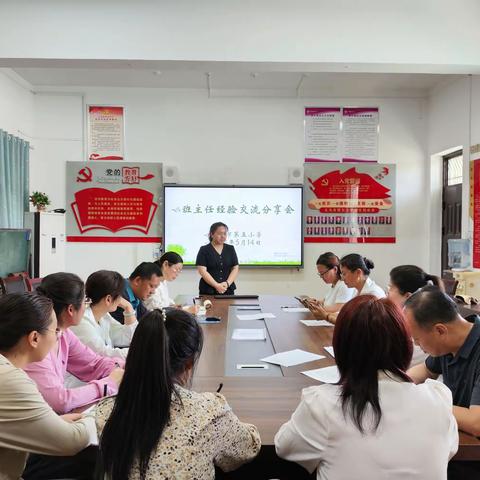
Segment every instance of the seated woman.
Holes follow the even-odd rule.
[[[371,271],[374,267],[374,263],[370,260],[357,254],[348,254],[340,260],[341,277],[347,287],[357,290],[355,295],[373,295],[380,299],[386,296],[384,291],[369,277]],[[317,305],[312,305],[311,311],[317,320],[326,320],[335,323],[337,317],[337,313],[329,313],[324,307]]]
[[[42,454],[62,456],[74,455],[86,447],[96,435],[93,418],[82,418],[80,414],[57,415],[45,401],[34,383],[22,370],[28,363],[41,361],[56,346],[58,333],[57,322],[51,299],[31,294],[9,294],[0,297],[0,479],[19,479],[24,469],[28,453],[33,452]]]
[[[411,265],[404,265],[393,268],[390,272],[390,281],[388,287],[388,298],[394,302],[399,308],[403,308],[406,301],[410,296],[418,290],[429,284],[429,283],[437,287],[443,292],[445,291],[443,282],[438,276],[427,274],[424,270],[417,266]],[[415,345],[411,365],[413,366],[424,362],[427,356],[419,346]]]
[[[54,308],[58,321],[60,332],[56,347],[41,361],[28,364],[25,368],[26,373],[34,380],[47,403],[58,413],[66,413],[77,407],[93,402],[105,396],[115,394],[123,375],[124,360],[119,358],[111,358],[98,355],[88,347],[82,344],[70,329],[71,326],[79,324],[84,314],[86,303],[90,304],[90,299],[85,298],[84,284],[78,276],[70,273],[55,273],[45,277],[37,288],[36,293],[50,298],[53,302]],[[67,371],[87,384],[77,388],[66,388],[64,384],[64,378]]]
[[[445,290],[443,282],[438,276],[427,274],[424,270],[417,266],[411,265],[403,265],[393,268],[390,272],[390,282],[388,286],[388,298],[391,300],[401,308],[403,308],[406,300],[414,293],[425,286],[429,283],[437,287],[444,292]]]
[[[334,313],[339,311],[345,303],[355,296],[355,289],[347,287],[341,278],[339,258],[331,252],[326,252],[318,257],[316,264],[318,274],[325,283],[331,286],[325,298],[321,301],[311,298],[307,298],[303,300],[307,307],[313,309],[317,306],[323,307],[326,313]]]
[[[198,309],[195,305],[191,306],[186,306],[176,305],[173,299],[170,298],[167,283],[175,280],[181,272],[183,268],[183,259],[178,253],[171,251],[165,253],[157,260],[154,263],[160,267],[161,272],[160,283],[154,294],[145,300],[144,304],[148,310],[152,310],[156,308],[179,307],[193,314],[197,313]]]
[[[281,427],[275,438],[276,451],[280,457],[297,462],[310,472],[317,470],[317,479],[372,479],[447,480],[447,462],[458,449],[458,430],[452,411],[452,397],[448,388],[439,382],[431,380],[421,385],[415,385],[406,373],[412,354],[412,342],[401,311],[389,299],[378,299],[371,295],[361,295],[348,302],[339,313],[333,336],[333,346],[340,377],[340,383],[309,387],[303,390],[301,402],[289,421]]]
[[[138,324],[133,306],[122,295],[124,287],[124,279],[120,273],[112,271],[101,270],[91,274],[88,278],[85,285],[86,294],[92,302],[90,306],[86,308],[81,322],[77,325],[72,325],[71,329],[82,343],[88,346],[95,352],[103,356],[126,358],[129,346],[135,329]],[[115,311],[119,307],[123,308],[124,325],[113,318],[110,313]]]
[[[130,348],[123,380],[116,398],[105,399],[97,406],[96,413],[97,429],[101,432],[100,447],[101,476],[113,480],[128,478],[157,479],[161,478],[214,479],[214,465],[227,472],[254,458],[260,450],[260,438],[257,429],[252,425],[241,423],[232,411],[223,396],[217,393],[197,393],[188,389],[196,362],[200,355],[203,341],[202,331],[191,314],[181,310],[171,308],[167,311],[154,310],[143,318],[136,330]]]

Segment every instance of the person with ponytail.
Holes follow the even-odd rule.
[[[341,277],[347,287],[352,288],[356,290],[356,295],[373,295],[378,298],[384,298],[386,295],[382,288],[377,285],[369,276],[374,267],[374,262],[358,254],[349,254],[341,258],[340,265]],[[335,323],[338,313],[330,313],[320,306],[316,305],[310,309],[317,320],[326,320]]]
[[[0,478],[8,480],[21,478],[28,454],[32,452],[39,454],[65,456],[74,455],[85,448],[96,436],[93,418],[84,418],[79,414],[70,414],[58,416],[45,401],[34,383],[23,370],[26,365],[32,362],[42,361],[57,344],[57,337],[60,333],[52,303],[48,298],[32,294],[10,294],[0,296]],[[57,470],[62,475],[48,478],[62,478],[72,472],[61,472]]]
[[[452,396],[447,386],[432,380],[416,386],[406,372],[412,355],[412,340],[402,312],[393,302],[385,298],[379,299],[372,295],[361,295],[349,301],[340,311],[333,333],[333,347],[340,378],[338,383],[305,388],[299,405],[288,422],[281,427],[275,438],[276,451],[281,458],[297,462],[310,472],[317,470],[317,478],[322,480],[345,479],[380,479],[407,478],[411,480],[447,480],[447,462],[458,450],[458,429],[452,410]]]
[[[390,281],[388,287],[388,298],[394,302],[399,308],[403,308],[406,302],[415,292],[428,285],[432,285],[438,288],[441,292],[445,292],[443,282],[438,276],[427,274],[424,270],[417,266],[411,265],[402,265],[394,268],[390,271]],[[413,366],[424,362],[428,355],[417,345],[414,345],[414,351],[411,364]]]
[[[117,397],[103,400],[96,408],[96,422],[100,436],[98,477],[113,480],[174,478],[189,479],[215,479],[215,465],[225,471],[229,471],[254,458],[259,451],[261,443],[256,427],[239,421],[221,394],[217,393],[197,393],[189,389],[194,369],[201,352],[203,341],[202,330],[192,315],[180,309],[155,310],[145,314],[136,330],[130,346],[123,379]]]
[[[58,320],[59,336],[56,347],[41,361],[28,364],[24,369],[35,382],[46,401],[58,413],[66,413],[78,407],[95,401],[106,395],[112,395],[116,393],[123,374],[124,359],[119,358],[110,358],[99,355],[80,342],[74,333],[70,330],[71,326],[79,324],[84,314],[86,306],[91,304],[91,299],[85,296],[84,282],[75,274],[62,272],[45,276],[35,292],[51,299]],[[66,388],[65,383],[65,376],[67,372],[86,384],[76,388]]]
[[[388,298],[390,299],[400,307],[403,307],[407,299],[414,293],[429,284],[438,287],[443,293],[445,290],[443,282],[438,276],[427,274],[424,270],[417,266],[413,265],[402,265],[394,268],[390,271],[390,282],[388,286]]]

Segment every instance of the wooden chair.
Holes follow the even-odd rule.
[[[29,291],[27,283],[24,277],[20,275],[12,276],[0,278],[0,286],[3,291],[3,293],[7,294],[14,293],[24,293]]]

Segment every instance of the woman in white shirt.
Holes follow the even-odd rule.
[[[93,418],[84,418],[79,414],[57,415],[45,401],[34,383],[23,370],[28,363],[41,361],[57,344],[57,339],[60,331],[57,327],[57,320],[51,300],[42,296],[31,294],[0,295],[0,478],[8,480],[21,478],[29,452],[48,455],[65,456],[74,455],[89,445],[90,441],[96,440],[96,432]],[[47,478],[62,478],[71,476],[72,471],[63,470],[66,462],[56,457],[52,457],[56,475],[49,476],[45,471],[37,473],[45,474]],[[90,467],[93,471],[93,464],[81,466],[76,464],[77,473],[84,473]]]
[[[112,271],[101,270],[91,274],[87,279],[85,287],[87,296],[91,301],[90,307],[86,308],[81,322],[77,325],[70,328],[80,340],[84,344],[100,355],[110,357],[126,358],[133,334],[138,324],[133,307],[122,295],[125,281],[120,273]],[[115,311],[119,306],[123,309],[124,323],[123,325],[112,317],[110,313]]]
[[[354,297],[356,289],[348,288],[341,279],[339,258],[333,252],[326,252],[318,257],[316,264],[317,272],[323,281],[331,287],[328,291],[324,299],[320,301],[312,298],[307,298],[302,301],[309,309],[313,309],[317,306],[321,306],[326,312],[331,313],[338,312],[344,304]]]
[[[358,296],[368,294],[376,296],[378,298],[384,298],[386,295],[383,289],[376,284],[369,276],[374,267],[374,263],[369,259],[358,254],[348,254],[340,259],[340,266],[342,279],[349,288],[356,288]]]
[[[376,296],[378,298],[384,298],[386,295],[382,288],[377,285],[369,276],[374,267],[374,262],[358,254],[349,254],[341,258],[340,263],[340,269],[341,277],[347,287],[354,289],[355,294],[354,296],[367,294]],[[311,310],[317,320],[326,320],[335,323],[338,313],[330,313],[322,306],[315,305]]]
[[[183,268],[183,259],[178,253],[171,251],[164,253],[159,259],[154,262],[156,264],[160,267],[161,271],[160,283],[154,294],[144,301],[144,304],[149,311],[158,308],[162,308],[173,307],[182,308],[190,313],[197,314],[198,307],[194,306],[186,306],[176,305],[174,301],[169,294],[167,282],[171,282],[175,280],[181,272]]]
[[[439,382],[431,380],[421,385],[415,385],[406,373],[412,355],[413,345],[401,311],[389,299],[378,299],[371,295],[361,295],[348,302],[339,313],[334,331],[333,346],[340,377],[339,384],[315,386],[304,389],[301,402],[289,421],[281,427],[275,438],[276,452],[282,458],[299,463],[311,473],[317,468],[317,478],[323,480],[355,479],[360,480],[447,480],[447,462],[456,453],[458,446],[458,429],[452,410],[452,398],[449,389]]]

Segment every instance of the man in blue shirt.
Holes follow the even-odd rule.
[[[138,322],[147,313],[147,309],[142,302],[152,295],[160,284],[161,272],[160,267],[156,264],[152,262],[143,262],[137,266],[128,279],[125,279],[125,287],[122,296],[131,303]],[[125,316],[131,315],[134,313],[127,313],[119,306],[116,311],[110,314],[123,325]]]

